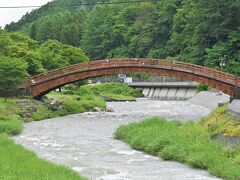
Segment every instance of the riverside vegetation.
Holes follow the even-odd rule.
[[[84,85],[79,88],[68,88],[64,93],[52,92],[46,96],[44,102],[36,101],[30,98],[26,98],[18,99],[12,98],[5,102],[3,98],[0,98],[0,156],[1,154],[0,165],[1,172],[0,175],[0,179],[85,179],[66,167],[48,162],[39,158],[33,153],[14,143],[8,136],[11,135],[19,134],[23,127],[23,122],[37,121],[49,118],[88,111],[95,107],[106,108],[106,104],[104,98],[108,96],[108,92],[112,100],[133,100],[142,94],[139,91],[131,88],[123,84],[101,84],[97,85]],[[55,106],[50,106],[53,101],[58,105]]]
[[[207,117],[203,118],[199,123],[174,121],[168,121],[162,118],[158,117],[151,118],[139,123],[135,123],[128,125],[122,126],[115,132],[115,138],[123,141],[129,144],[133,148],[160,157],[165,160],[174,160],[186,163],[194,167],[208,170],[212,174],[225,179],[234,180],[232,179],[238,180],[240,177],[240,145],[231,146],[227,146],[222,142],[214,138],[219,135],[223,135],[226,137],[236,137],[240,138],[239,130],[240,126],[240,121],[234,118],[234,116],[227,111],[225,105],[224,107],[218,108]]]

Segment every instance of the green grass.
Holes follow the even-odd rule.
[[[81,96],[77,95],[73,95],[53,92],[47,95],[48,98],[55,98],[62,102],[64,105],[64,109],[60,110],[59,112],[55,112],[56,116],[62,115],[60,116],[84,112],[89,111],[95,107],[104,108],[102,109],[106,108],[106,103],[102,97],[87,93]]]
[[[43,180],[57,180],[55,179],[64,180],[81,180],[86,179],[81,177],[75,172],[74,172],[68,168],[61,165],[56,165],[54,164],[39,158],[32,152],[25,149],[21,146],[16,144],[5,135],[1,134],[0,135],[0,171],[1,171],[0,175],[0,179],[6,180],[8,179],[15,180],[13,179],[20,180],[30,180],[34,179]]]
[[[132,148],[160,157],[166,160],[174,160],[186,163],[195,167],[208,170],[212,174],[227,179],[239,179],[240,175],[240,147],[232,148],[228,147],[224,147],[223,143],[213,141],[208,131],[199,124],[191,122],[184,123],[177,121],[173,121],[169,122],[161,118],[155,117],[139,123],[135,123],[128,125],[122,126],[115,132],[115,138],[123,141],[131,145]]]
[[[23,127],[23,123],[21,119],[17,114],[19,109],[17,104],[15,100],[11,99],[9,99],[6,103],[3,98],[0,98],[0,133],[6,133],[10,135],[14,135],[20,133]]]
[[[197,91],[198,93],[202,91],[206,91],[210,88],[206,85],[202,84],[198,84],[197,87]]]
[[[0,133],[6,133],[11,135],[15,135],[20,133],[22,130],[23,126],[21,121],[19,120],[2,121],[1,121],[0,119]]]
[[[208,130],[212,137],[216,136],[217,135],[222,134],[226,137],[240,137],[240,122],[234,115],[227,111],[227,105],[224,106],[219,108],[218,108],[212,112],[209,116],[202,118],[201,122],[200,123],[204,128]]]
[[[140,97],[142,96],[141,91],[136,89],[132,88],[125,84],[113,83],[107,83],[103,84],[89,85],[84,85],[80,87],[78,91],[75,93],[81,96],[85,96],[83,95],[88,94],[103,96],[110,98],[111,100],[122,101],[132,101],[136,99],[134,98]]]

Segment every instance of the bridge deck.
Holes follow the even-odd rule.
[[[31,90],[30,95],[35,96],[44,93],[59,86],[79,80],[91,77],[101,76],[102,75],[118,73],[139,72],[161,75],[172,76],[184,78],[202,83],[205,83],[232,95],[235,86],[240,83],[240,78],[231,74],[212,69],[210,68],[192,64],[175,61],[153,59],[131,58],[125,59],[116,59],[108,60],[110,59],[103,60],[93,61],[77,64],[62,68],[58,69],[42,74],[35,76],[29,78],[27,84],[22,86],[27,87]]]
[[[36,76],[31,77],[30,79],[35,81],[36,83],[40,83],[44,81],[58,77],[64,75],[81,71],[87,71],[91,70],[102,69],[112,67],[110,68],[125,67],[142,67],[140,68],[148,67],[155,68],[168,69],[187,72],[205,76],[216,79],[220,81],[221,81],[232,84],[236,84],[236,80],[240,83],[240,80],[235,76],[231,74],[224,72],[215,70],[210,68],[192,64],[180,62],[178,61],[160,60],[152,59],[141,59],[137,58],[139,59],[122,59],[104,60],[92,61],[84,63],[77,64],[62,68],[57,69],[49,72],[45,74],[41,74]]]

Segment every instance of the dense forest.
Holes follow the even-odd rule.
[[[61,44],[62,43],[74,46],[82,49],[91,60],[119,57],[138,57],[171,58],[187,62],[208,66],[213,68],[220,69],[219,63],[224,60],[227,66],[222,69],[240,76],[240,0],[224,1],[226,0],[203,0],[199,1],[195,0],[154,0],[147,2],[117,3],[120,2],[132,2],[129,0],[112,0],[116,4],[94,5],[91,4],[102,2],[106,2],[108,0],[55,0],[42,7],[27,14],[18,22],[9,24],[5,28],[6,31],[18,31],[28,34],[34,41],[25,37],[24,42],[32,43],[31,48],[36,48],[37,52],[33,51],[29,59],[24,56],[25,61],[32,61],[36,59],[45,59],[35,66],[30,64],[29,72],[35,74],[46,69],[50,69],[55,68],[54,62],[59,60],[60,66],[66,65],[70,63],[75,63],[73,56],[71,62],[66,55],[73,54],[64,52],[56,55],[66,57],[63,62],[57,58],[54,60],[53,64],[45,63],[46,59],[51,59],[52,54],[48,55],[42,53],[52,46],[57,47],[66,46]],[[80,6],[61,6],[72,4]],[[70,46],[67,46],[73,51],[77,50]],[[79,55],[84,53],[80,50]],[[47,58],[43,55],[50,56]]]
[[[55,40],[49,40],[41,44],[27,36],[21,33],[17,32],[13,33],[9,33],[2,30],[0,30],[0,57],[1,61],[8,61],[11,59],[17,59],[27,64],[27,71],[29,75],[34,75],[50,70],[66,66],[77,63],[83,62],[89,60],[87,56],[83,52],[80,48],[74,47],[70,45],[66,45],[59,42]],[[5,67],[0,67],[3,68]]]

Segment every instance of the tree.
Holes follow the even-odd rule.
[[[5,100],[6,101],[10,91],[11,92],[12,92],[17,90],[20,84],[22,84],[25,80],[27,73],[27,64],[23,61],[21,59],[5,57],[4,56],[0,56],[0,90],[3,92]]]
[[[36,40],[37,34],[37,26],[35,22],[34,22],[31,27],[30,32],[29,34],[32,39]]]
[[[29,51],[22,59],[26,62],[28,66],[27,68],[27,72],[31,75],[36,75],[44,72],[47,70],[43,67],[42,60],[42,56],[39,52],[33,51]]]
[[[81,46],[90,58],[95,60],[98,59],[104,59],[106,56],[105,47],[103,43],[105,38],[103,33],[107,30],[104,27],[106,17],[111,16],[112,14],[111,8],[108,6],[96,6],[89,14],[87,19],[86,26],[83,37],[82,36]]]
[[[41,59],[43,67],[48,70],[52,70],[58,68],[64,67],[69,65],[78,63],[85,62],[89,60],[88,58],[83,52],[80,48],[77,48],[69,45],[65,45],[55,40],[48,40],[40,46],[38,50],[41,55]]]

